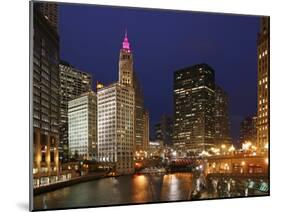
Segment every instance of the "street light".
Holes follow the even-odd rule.
[[[245,150],[249,150],[250,146],[251,148],[252,143],[250,142],[251,141],[247,142],[243,144],[242,145],[242,149]]]
[[[233,145],[227,150],[230,152],[231,152],[235,151],[235,147]]]

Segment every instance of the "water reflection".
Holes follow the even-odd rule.
[[[132,202],[138,203],[142,202],[146,202],[152,199],[151,194],[150,186],[148,180],[148,176],[144,175],[134,175],[132,179],[132,185],[131,190],[132,188]]]
[[[44,209],[61,208],[74,207],[93,206],[119,204],[142,203],[153,202],[183,200],[189,200],[192,187],[192,174],[188,173],[174,173],[176,174],[137,175],[106,178],[83,183],[75,185],[44,194],[38,195],[34,197],[34,203],[35,209]]]

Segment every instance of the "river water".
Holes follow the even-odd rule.
[[[145,203],[167,201],[190,200],[192,189],[192,173],[174,173],[172,174],[160,174],[152,175],[148,174],[132,175],[100,179],[78,184],[43,194],[34,197],[34,209],[45,209],[64,208],[79,207],[96,206],[120,204]]]
[[[82,183],[74,185],[39,195],[34,196],[34,209],[52,209],[85,207],[111,205],[117,205],[139,203],[161,202],[185,200],[198,199],[225,198],[233,197],[256,196],[267,196],[269,192],[262,192],[255,189],[248,189],[250,179],[244,178],[231,179],[230,177],[224,176],[221,178],[211,178],[205,182],[206,187],[198,192],[198,187],[193,182],[197,182],[199,178],[198,176],[193,178],[193,174],[185,172],[179,172],[181,173],[161,174],[139,174],[105,178]],[[264,180],[258,178],[255,183],[258,185]],[[263,183],[267,183],[266,179]]]

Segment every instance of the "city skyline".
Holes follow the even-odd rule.
[[[94,82],[98,81],[107,84],[114,82],[118,77],[116,72],[118,65],[118,51],[126,28],[134,55],[134,68],[144,92],[145,106],[150,112],[151,127],[157,122],[163,114],[173,115],[172,76],[174,71],[181,68],[198,63],[205,62],[209,64],[214,68],[216,81],[230,96],[229,102],[231,126],[231,135],[237,143],[239,139],[239,131],[240,123],[244,117],[256,113],[256,83],[257,55],[256,42],[259,25],[258,16],[241,16],[203,13],[183,13],[179,11],[171,11],[167,14],[160,10],[154,10],[153,15],[149,10],[129,9],[125,8],[95,7],[84,5],[60,5],[59,29],[61,37],[61,58],[69,62],[77,68],[92,74]],[[161,83],[154,84],[161,73]],[[158,95],[157,99],[152,97],[162,91],[166,95]],[[162,37],[156,38],[156,32],[164,35]],[[138,23],[138,27],[133,27],[133,22]],[[130,15],[134,15],[134,20],[129,19]],[[111,17],[102,18],[108,13]],[[75,17],[69,17],[75,11]],[[88,25],[95,25],[95,27],[84,27]],[[183,29],[183,25],[192,26]],[[235,45],[240,41],[244,45]],[[201,35],[208,31],[208,36]],[[149,19],[149,23],[141,24]],[[223,33],[217,33],[218,28]],[[173,26],[173,22],[180,22]],[[82,21],[85,25],[79,26]],[[113,19],[118,15],[118,20]],[[168,39],[174,42],[166,42]],[[84,38],[79,40],[80,35]],[[166,19],[168,22],[165,28]],[[75,31],[71,29],[80,29]]]
[[[33,53],[31,81],[33,85],[31,103],[33,110],[30,149],[34,151],[30,156],[33,163],[31,171],[32,175],[31,209],[48,209],[162,202],[256,196],[270,196],[269,177],[269,42],[269,17],[259,17],[260,21],[255,22],[254,16],[240,16],[214,14],[128,8],[94,7],[88,8],[88,5],[63,4],[72,15],[67,21],[57,21],[58,14],[63,13],[57,3],[31,3],[33,7]],[[234,138],[239,134],[240,147],[230,141],[229,127],[231,127]],[[69,31],[60,30],[60,26],[70,26]],[[123,27],[122,38],[117,35]],[[155,133],[155,140],[148,136]],[[253,34],[259,22],[258,31]],[[238,120],[239,131],[235,129]],[[250,47],[254,43],[255,51]],[[256,66],[254,73],[251,66]],[[229,117],[233,118],[230,126]],[[94,28],[88,27],[94,24]]]

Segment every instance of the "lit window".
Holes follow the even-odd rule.
[[[259,59],[261,59],[261,54],[259,54]]]

